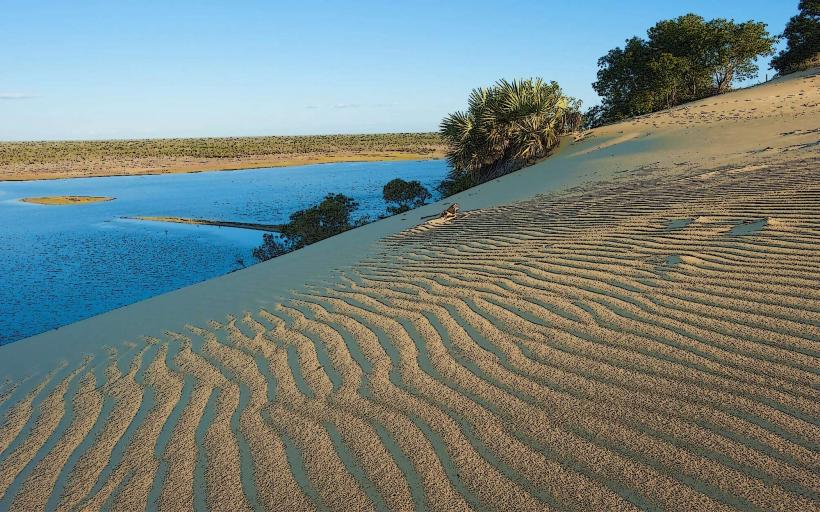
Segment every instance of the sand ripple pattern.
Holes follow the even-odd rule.
[[[654,171],[511,205],[461,214],[449,222],[424,224],[386,239],[371,258],[272,307],[222,318],[131,347],[77,368],[58,368],[24,394],[5,383],[0,398],[9,413],[0,427],[0,509],[37,510],[499,510],[820,510],[820,177],[817,154],[806,152],[791,161],[762,161],[739,170]]]

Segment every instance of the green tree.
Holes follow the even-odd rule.
[[[439,188],[447,196],[520,168],[546,155],[558,144],[559,136],[581,126],[580,102],[564,95],[556,82],[546,82],[539,78],[508,81],[502,79],[491,87],[474,89],[468,96],[468,109],[450,114],[442,121],[440,132],[448,147],[447,157],[452,170]]]
[[[737,24],[730,20],[720,19],[714,19],[707,24],[707,67],[714,78],[714,92],[720,94],[729,91],[734,80],[741,80],[755,77],[759,71],[755,61],[757,57],[772,55],[777,38],[773,37],[767,32],[765,23],[749,21]]]
[[[398,214],[423,205],[433,196],[430,193],[417,179],[409,182],[399,178],[397,178],[387,183],[383,188],[383,197],[386,203],[388,203],[387,212],[392,215]]]
[[[787,48],[781,51],[771,62],[771,67],[782,75],[792,72],[820,65],[820,0],[801,0],[798,4],[799,14],[791,18],[784,31],[783,36],[787,42]]]
[[[269,233],[263,234],[263,244],[253,250],[253,257],[259,261],[264,261],[311,244],[361,225],[367,222],[367,218],[361,218],[354,222],[351,221],[351,215],[358,207],[358,203],[353,199],[342,194],[329,194],[318,204],[291,214],[289,223],[283,225],[279,237]]]
[[[602,99],[602,109],[601,118],[602,122],[611,122],[653,111],[658,107],[654,87],[652,60],[652,50],[646,40],[636,37],[627,40],[623,48],[619,47],[611,50],[598,61],[597,81],[591,85]]]
[[[710,30],[708,24],[703,17],[690,13],[674,19],[660,21],[647,31],[647,44],[650,49],[649,59],[654,60],[665,54],[681,60],[685,69],[682,69],[680,98],[684,101],[688,101],[706,96],[713,91],[713,84],[710,61],[716,53],[713,47],[715,42],[710,41]]]
[[[740,23],[723,19],[707,20],[695,14],[688,14],[674,19],[660,21],[647,31],[647,39],[636,37],[627,40],[623,48],[615,48],[599,59],[597,81],[592,85],[602,99],[600,122],[610,122],[667,108],[685,102],[728,91],[734,81],[755,76],[758,69],[755,63],[757,57],[771,54],[776,39],[768,34],[765,24],[751,21]]]

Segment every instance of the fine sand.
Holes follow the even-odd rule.
[[[595,130],[576,141],[564,140],[558,154],[541,163],[440,202],[345,233],[284,257],[0,348],[0,510],[144,510],[375,510],[820,510],[820,192],[820,76],[806,73]],[[462,214],[424,221],[457,201]]]

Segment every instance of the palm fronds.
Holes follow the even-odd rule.
[[[451,166],[450,175],[441,188],[448,195],[459,191],[468,185],[477,184],[518,169],[539,158],[546,156],[558,143],[560,135],[573,131],[581,125],[580,102],[564,95],[556,82],[545,82],[541,77],[509,81],[501,79],[491,87],[474,89],[469,95],[467,111],[458,111],[447,116],[441,123],[440,133],[448,147],[447,157]]]

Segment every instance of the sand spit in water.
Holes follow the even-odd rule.
[[[75,205],[111,201],[116,199],[112,197],[96,196],[47,196],[45,197],[28,197],[20,199],[20,201],[28,203],[46,205]]]
[[[609,173],[576,187],[535,195],[518,185],[538,181],[537,167],[457,196],[463,212],[438,223],[422,222],[384,237],[353,265],[304,278],[301,289],[267,291],[258,280],[237,292],[243,271],[195,290],[204,295],[253,296],[254,300],[203,318],[180,306],[180,321],[146,342],[99,349],[92,358],[0,386],[0,408],[7,416],[0,430],[0,509],[95,509],[334,510],[820,510],[820,148],[817,144],[820,101],[817,76],[802,76],[597,130],[542,166],[575,165],[579,174],[603,167]],[[286,260],[256,267],[275,276]],[[2,348],[20,350],[55,334]],[[324,245],[343,251],[345,237]],[[445,209],[441,202],[416,217]],[[84,324],[88,334],[102,319]]]
[[[242,222],[226,221],[218,220],[194,218],[173,217],[163,216],[136,216],[134,217],[124,217],[128,219],[146,221],[175,223],[195,225],[202,225],[234,228],[255,230],[271,232],[276,232],[281,231],[282,225],[261,224]]]

